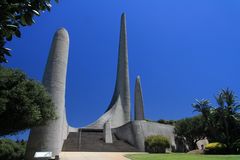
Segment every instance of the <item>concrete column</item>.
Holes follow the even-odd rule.
[[[65,94],[66,80],[68,57],[69,43],[69,39],[68,32],[63,28],[58,30],[55,34],[52,42],[51,49],[49,55],[48,60],[43,78],[43,84],[51,96],[51,97],[56,109],[55,111],[57,115],[57,119],[49,121],[45,126],[37,127],[31,129],[26,152],[26,160],[32,160],[35,152],[44,151],[48,151],[52,152],[54,157],[60,153],[62,148],[63,142],[66,137],[68,125],[67,126],[65,111]]]
[[[104,125],[104,137],[105,143],[113,143],[112,135],[111,126],[111,122],[109,119]]]

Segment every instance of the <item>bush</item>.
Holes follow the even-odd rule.
[[[236,140],[231,146],[231,150],[234,152],[232,153],[240,153],[240,139]]]
[[[210,143],[205,146],[205,153],[208,154],[222,154],[226,153],[226,148],[228,147],[224,144],[219,142],[213,142],[215,143]]]
[[[24,141],[20,142],[16,142],[12,140],[8,139],[0,139],[0,159],[3,160],[24,160],[24,156],[26,147],[26,143]]]
[[[145,139],[145,150],[146,152],[155,153],[164,153],[166,152],[166,148],[169,148],[170,147],[170,143],[168,139],[169,138],[167,138],[163,136],[157,135],[152,135],[154,136],[150,136]]]

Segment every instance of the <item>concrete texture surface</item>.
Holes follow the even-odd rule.
[[[142,120],[146,119],[144,117],[144,107],[143,98],[141,84],[140,80],[140,76],[137,76],[135,84],[134,100],[134,120]]]
[[[125,152],[61,152],[60,155],[60,160],[129,160],[128,158],[124,157],[124,155],[129,154],[136,154],[132,152],[131,153]],[[138,152],[137,154],[139,154]]]
[[[137,148],[140,151],[144,151],[145,149],[144,141],[146,137],[153,135],[161,135],[166,137],[169,139],[171,146],[176,147],[174,131],[174,126],[163,124],[152,122],[148,122],[144,120],[140,120],[136,121],[133,121],[122,126],[113,130],[113,131],[116,135],[119,138],[126,141]]]
[[[105,143],[113,143],[112,134],[111,128],[111,124],[110,120],[106,122],[104,126],[104,137]]]
[[[55,34],[52,43],[51,48],[48,59],[43,78],[43,84],[46,88],[50,95],[56,109],[55,111],[58,118],[54,120],[49,121],[45,126],[37,127],[31,129],[27,146],[26,155],[26,160],[32,160],[35,152],[46,151],[52,152],[53,156],[58,155],[61,151],[64,139],[66,138],[68,130],[68,125],[66,120],[65,105],[65,94],[67,67],[68,60],[69,40],[68,32],[64,28],[60,28]]]
[[[128,58],[127,36],[126,25],[126,17],[124,13],[123,12],[121,19],[120,41],[119,44],[118,64],[117,69],[117,75],[114,93],[112,99],[108,108],[106,112],[97,120],[91,124],[85,127],[85,128],[98,129],[103,129],[104,124],[110,119],[111,119],[111,124],[112,128],[115,128],[123,125],[129,122],[130,120],[130,92],[129,79]]]

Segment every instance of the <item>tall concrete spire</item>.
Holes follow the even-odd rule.
[[[69,43],[69,39],[68,32],[62,28],[57,31],[54,36],[45,71],[43,78],[43,84],[51,96],[53,102],[56,109],[55,111],[57,115],[57,119],[49,121],[45,126],[38,127],[31,129],[31,130],[27,146],[26,157],[27,160],[32,160],[35,152],[44,151],[51,151],[53,154],[53,156],[58,155],[61,151],[64,139],[66,138],[68,125],[66,121],[65,104],[65,92],[66,80],[68,57]]]
[[[144,107],[143,100],[142,91],[140,79],[140,76],[137,76],[135,84],[134,102],[134,112],[135,112],[134,116],[134,120],[144,120]]]
[[[86,127],[87,128],[103,128],[103,125],[111,118],[111,122],[112,128],[118,127],[130,121],[130,92],[129,79],[128,58],[127,36],[126,25],[126,16],[124,12],[121,17],[121,24],[120,37],[119,48],[118,59],[117,74],[115,88],[113,96],[111,102],[106,111],[98,120],[91,124]]]
[[[130,93],[129,78],[128,59],[128,54],[127,37],[126,20],[126,16],[124,12],[121,17],[121,29],[120,33],[119,50],[118,60],[117,75],[116,81],[114,94],[110,105],[109,108],[109,110],[112,106],[111,104],[115,103],[118,96],[120,96],[125,114],[125,117],[127,121],[130,121]]]

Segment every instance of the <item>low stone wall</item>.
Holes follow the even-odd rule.
[[[137,148],[140,151],[145,151],[145,147],[144,142],[145,138],[152,135],[160,135],[164,136],[168,138],[172,147],[176,148],[175,138],[174,131],[174,126],[170,125],[162,124],[153,122],[149,122],[144,120],[140,120],[138,121],[133,121],[126,124],[118,128],[113,129],[113,131],[119,139],[125,140],[126,141]]]

